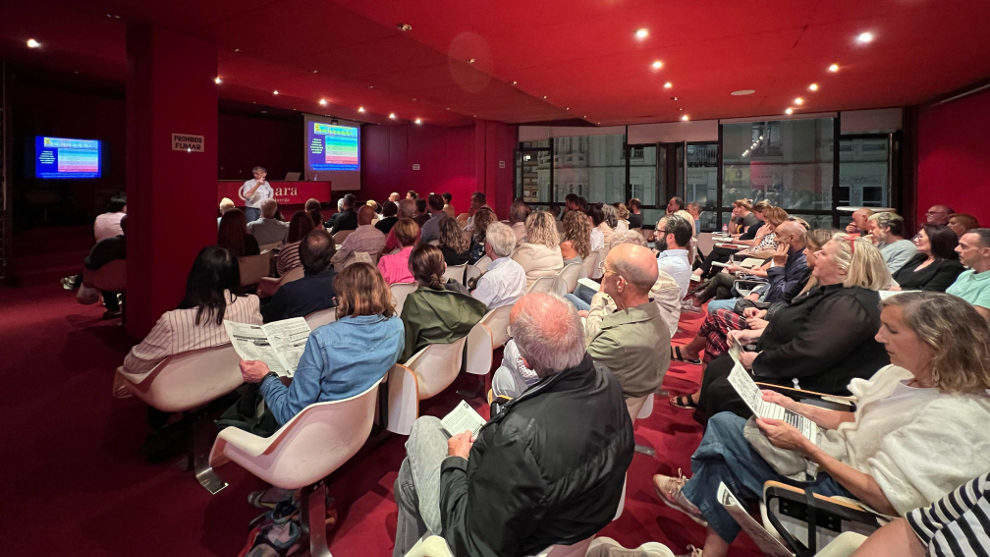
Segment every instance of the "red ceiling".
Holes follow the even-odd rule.
[[[0,53],[25,65],[122,81],[126,69],[124,34],[126,22],[151,22],[217,41],[223,98],[382,123],[392,110],[405,122],[417,116],[434,125],[466,124],[474,117],[515,123],[582,118],[601,125],[677,120],[684,111],[694,119],[779,114],[799,95],[807,99],[803,112],[912,105],[990,76],[990,3],[986,0],[699,0],[383,1],[349,0],[183,0],[168,2],[109,0],[99,4],[62,1],[23,2],[7,7],[0,21]],[[854,43],[861,31],[873,31],[877,40],[864,47]],[[28,50],[23,42],[30,36],[44,42],[43,50]],[[648,39],[637,42],[632,33],[641,26],[651,30]],[[755,95],[738,97],[728,95],[735,89],[756,89]],[[834,61],[843,67],[836,75],[825,70]],[[660,72],[649,68],[655,58],[665,62]],[[822,86],[816,94],[805,90],[812,81]],[[398,22],[414,26],[408,33],[397,30]],[[324,109],[316,103],[322,96],[332,103]],[[668,91],[661,87],[667,79],[675,85]]]

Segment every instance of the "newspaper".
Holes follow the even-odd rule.
[[[303,317],[297,317],[259,325],[242,323],[225,320],[224,325],[233,347],[242,360],[259,360],[265,362],[271,370],[281,376],[292,377],[303,353],[311,330]]]
[[[747,513],[745,508],[724,483],[720,482],[717,493],[716,499],[726,510],[761,550],[764,555],[775,557],[790,557],[794,554],[775,536],[762,526]]]
[[[462,400],[456,407],[440,421],[448,438],[468,430],[472,433],[472,438],[476,438],[479,430],[486,423],[485,419],[472,408],[466,401]]]
[[[759,417],[783,421],[793,426],[813,443],[818,444],[818,437],[821,429],[815,422],[804,416],[786,409],[778,404],[764,400],[760,389],[748,372],[739,361],[739,354],[740,348],[738,343],[733,342],[729,349],[729,353],[735,363],[727,378],[729,382],[754,414]]]

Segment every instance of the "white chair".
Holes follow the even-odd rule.
[[[583,270],[581,263],[567,263],[554,280],[552,291],[560,296],[573,292],[576,287],[578,279],[581,278]]]
[[[604,258],[604,248],[601,248],[590,253],[588,257],[583,260],[582,265],[582,278],[588,278],[595,279],[599,278],[602,274],[595,275],[600,266]]]
[[[234,427],[227,427],[219,433],[210,455],[210,466],[217,467],[233,461],[264,481],[276,487],[293,490],[308,486],[301,508],[308,510],[307,520],[310,537],[310,555],[329,555],[325,528],[327,489],[323,479],[349,460],[361,449],[370,434],[376,410],[379,381],[362,393],[344,400],[310,404],[270,437],[263,438]]]
[[[636,421],[640,419],[645,419],[652,415],[654,404],[654,393],[649,393],[651,394],[635,398],[628,398],[625,400],[634,429],[635,429]],[[651,456],[655,455],[655,450],[651,447],[637,444],[634,448],[637,452]]]
[[[274,249],[279,248],[282,244],[282,242],[275,242],[266,244],[259,246],[259,252],[262,253],[274,250]]]
[[[478,278],[488,270],[492,262],[492,261],[486,254],[473,264],[468,264],[465,275],[465,286],[472,280]]]
[[[316,311],[305,316],[305,320],[312,330],[314,330],[320,327],[336,321],[336,308],[329,308],[322,310]]]
[[[506,305],[495,309],[491,310],[481,319],[479,323],[486,325],[492,334],[493,349],[503,346],[510,338],[508,330],[511,305]]]
[[[452,384],[461,370],[464,349],[467,337],[463,337],[450,344],[432,344],[422,349],[403,364],[396,364],[390,371],[388,377],[388,419],[386,427],[389,431],[403,435],[411,434],[412,424],[418,416],[419,401],[433,397]]]
[[[267,277],[270,272],[271,251],[259,255],[238,257],[238,261],[241,286],[245,286],[258,284],[263,277]]]
[[[443,282],[446,283],[449,279],[453,279],[459,283],[464,284],[465,282],[465,275],[467,264],[466,263],[458,265],[448,265],[443,275]]]
[[[478,322],[471,330],[467,336],[466,341],[466,354],[464,364],[464,371],[470,374],[484,376],[488,374],[491,369],[493,358],[493,335],[491,330],[484,323]]]
[[[548,293],[553,292],[556,276],[547,276],[538,278],[528,287],[526,292],[529,293],[537,292]]]
[[[271,297],[285,284],[301,279],[305,276],[305,270],[301,265],[288,270],[281,278],[266,277],[262,277],[259,282],[257,291],[259,296],[264,297]]]
[[[415,291],[419,286],[415,283],[395,283],[390,285],[390,289],[395,307],[396,313],[397,315],[401,315],[405,299],[411,292]]]

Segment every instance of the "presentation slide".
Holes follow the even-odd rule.
[[[99,178],[101,174],[101,141],[90,139],[77,139],[40,136],[35,136],[35,177],[41,179],[68,179]]]
[[[360,188],[360,124],[306,114],[304,117],[305,167],[306,180],[329,180],[333,190],[355,190]]]

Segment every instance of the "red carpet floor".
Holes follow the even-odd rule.
[[[0,479],[1,535],[8,554],[133,555],[235,555],[245,543],[249,521],[257,512],[245,502],[247,494],[263,484],[234,464],[217,470],[231,485],[213,497],[175,463],[149,464],[138,453],[146,432],[145,406],[135,399],[117,400],[110,396],[112,374],[130,345],[118,323],[100,321],[101,307],[78,305],[70,294],[47,282],[16,289],[0,287],[0,371],[6,390],[2,409],[3,431],[0,436],[5,461]],[[650,480],[653,473],[675,473],[679,466],[689,475],[690,455],[701,438],[701,430],[687,411],[672,408],[658,396],[653,416],[636,424],[636,442],[656,448],[656,457],[637,453],[629,470],[626,505],[622,516],[601,532],[630,547],[656,539],[680,554],[688,544],[702,544],[704,531],[684,516],[658,503]],[[332,552],[338,556],[390,556],[397,514],[390,490],[404,452],[402,437],[390,436],[369,445],[330,479],[339,524],[329,533]],[[671,392],[689,392],[700,379],[699,366],[673,365],[663,386]],[[427,403],[424,414],[444,415],[458,400],[453,388]],[[700,325],[700,314],[684,314],[680,343]],[[756,547],[741,536],[732,554],[753,555]]]

